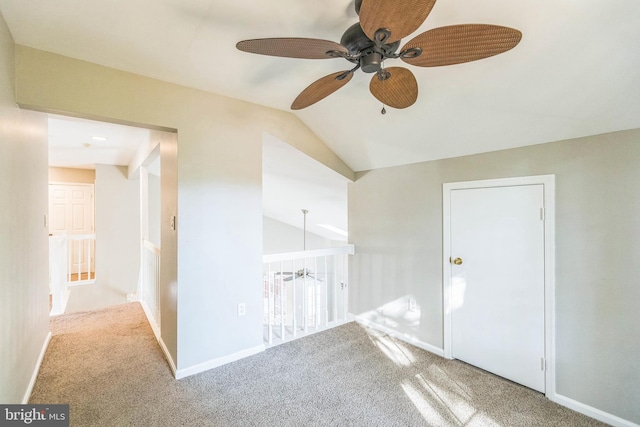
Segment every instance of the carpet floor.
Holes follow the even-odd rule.
[[[381,333],[352,323],[271,348],[260,354],[199,374],[179,380],[174,379],[139,303],[130,303],[96,311],[54,316],[51,321],[52,336],[29,402],[35,404],[69,403],[71,426],[335,426],[603,426],[603,424],[551,402],[541,394],[458,361],[446,360]]]

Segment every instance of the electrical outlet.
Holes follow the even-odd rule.
[[[412,312],[416,312],[417,311],[417,307],[415,299],[411,297],[410,299],[409,297],[408,311]]]
[[[237,310],[238,316],[242,316],[246,315],[246,304],[244,303],[239,303],[237,307]]]

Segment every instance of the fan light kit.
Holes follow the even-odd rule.
[[[346,30],[339,43],[326,40],[306,38],[270,38],[239,41],[236,46],[239,50],[251,53],[274,56],[307,59],[343,58],[356,65],[351,69],[331,74],[316,81],[301,92],[291,105],[292,110],[299,110],[312,105],[338,90],[351,80],[353,73],[359,69],[366,73],[374,73],[370,83],[370,92],[385,105],[400,109],[409,107],[417,101],[418,87],[415,76],[409,69],[402,67],[384,67],[384,61],[388,59],[399,59],[414,66],[431,67],[458,64],[482,59],[508,51],[520,42],[523,33],[513,28],[486,24],[463,24],[434,28],[416,36],[400,48],[401,39],[415,32],[424,22],[434,6],[436,0],[355,0],[355,8],[360,20]]]

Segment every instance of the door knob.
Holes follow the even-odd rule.
[[[460,258],[458,257],[452,260],[451,259],[450,257],[450,262],[456,265],[461,265],[463,262],[464,261]]]

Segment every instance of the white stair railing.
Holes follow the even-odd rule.
[[[77,285],[90,284],[95,283],[96,274],[95,269],[95,234],[79,235],[69,235],[64,234],[49,237],[49,260],[51,304],[50,315],[64,314],[70,294],[70,287]]]
[[[265,255],[263,256],[264,312],[265,341],[269,346],[339,325],[348,322],[348,302],[347,291],[348,269],[347,257],[354,254],[354,245],[348,245],[343,247]]]
[[[67,285],[67,255],[68,257],[67,241],[65,236],[49,236],[49,277],[51,300],[51,305],[50,314],[55,315],[64,314],[69,297],[69,291]]]
[[[68,285],[78,285],[95,283],[95,250],[96,234],[80,234],[78,235],[68,235],[65,237],[67,246],[67,263],[66,276]]]
[[[158,336],[160,324],[160,273],[161,249],[148,240],[143,240],[142,279],[142,285],[139,297],[143,303],[149,310],[152,319],[155,323],[152,327]]]

